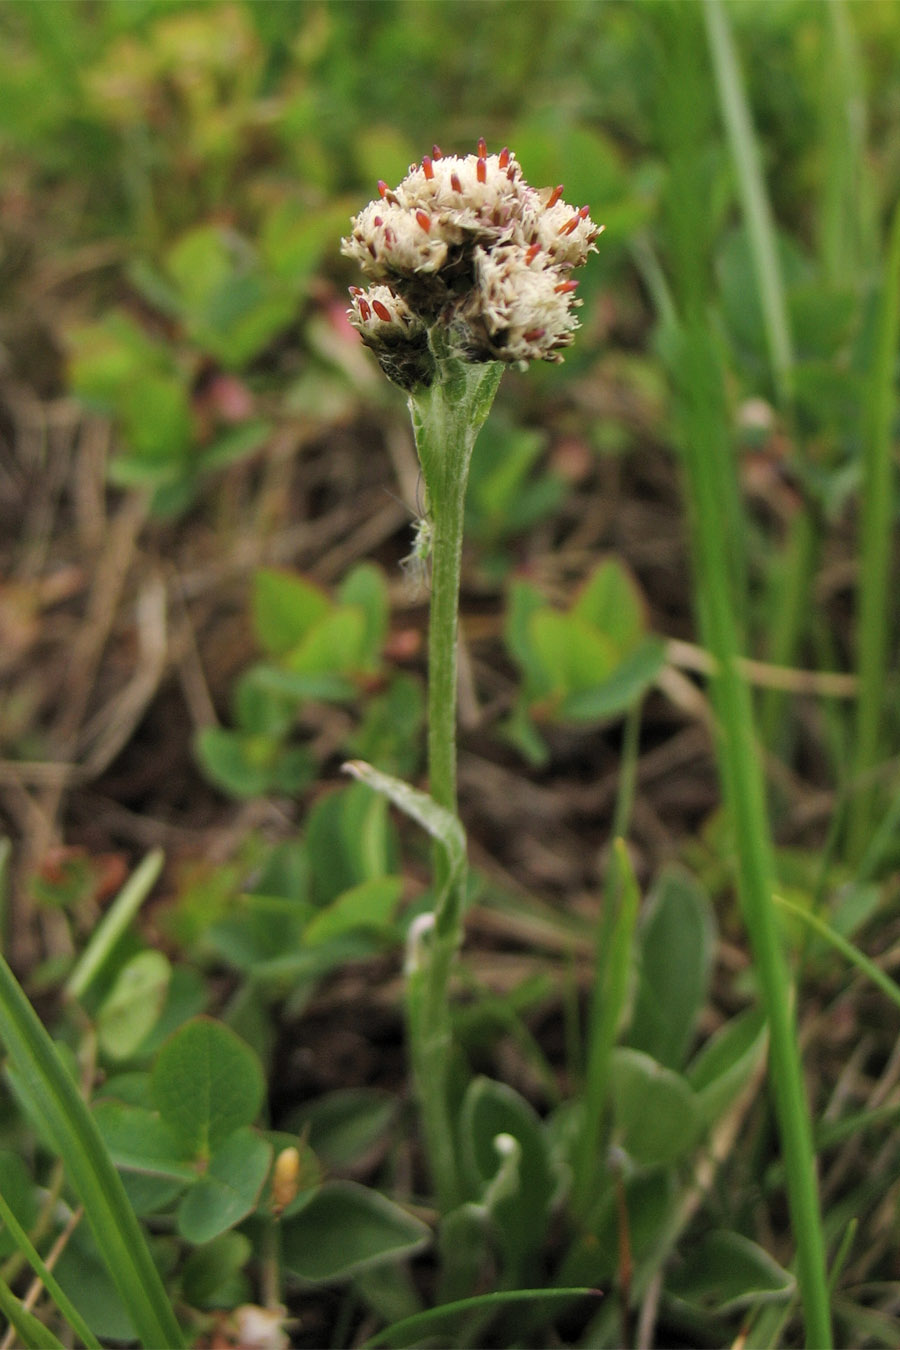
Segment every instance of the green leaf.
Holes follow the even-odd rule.
[[[105,1264],[105,1260],[89,1232],[79,1226],[53,1269],[60,1285],[96,1337],[128,1344],[136,1339],[132,1308],[124,1301]],[[148,1350],[157,1350],[160,1342],[148,1342]]]
[[[736,1232],[727,1230],[706,1233],[670,1272],[666,1287],[675,1296],[706,1311],[724,1315],[768,1301],[786,1302],[794,1293],[796,1283],[793,1275],[782,1267],[758,1245]]]
[[[349,678],[331,671],[315,672],[295,672],[260,663],[247,671],[244,678],[268,692],[293,699],[295,703],[299,700],[344,701],[358,697],[358,688]]]
[[[288,899],[272,895],[240,895],[229,913],[209,927],[207,938],[212,948],[238,969],[250,969],[270,959],[284,956],[301,948],[303,929],[316,910],[311,901]]]
[[[114,311],[97,323],[77,327],[67,333],[68,344],[72,353],[67,374],[74,393],[95,407],[110,413],[118,411],[123,391],[133,382],[149,371],[172,373],[171,357],[166,347],[151,340],[143,329],[126,314]]]
[[[593,722],[621,715],[634,706],[656,679],[665,663],[665,643],[660,639],[650,635],[631,653],[620,662],[610,676],[594,687],[578,690],[566,696],[559,705],[555,715],[557,719],[578,722]]]
[[[618,653],[625,655],[637,645],[644,633],[645,625],[643,601],[636,582],[622,564],[612,559],[605,561],[589,576],[580,589],[569,612],[608,637],[613,642]]]
[[[252,1242],[242,1233],[229,1231],[221,1233],[208,1243],[198,1246],[187,1255],[181,1274],[181,1286],[183,1297],[191,1306],[205,1309],[220,1306],[231,1306],[219,1302],[220,1291],[225,1291],[237,1274],[249,1261],[253,1253]]]
[[[696,1020],[706,1000],[714,942],[712,911],[708,896],[688,874],[674,869],[664,873],[648,899],[639,932],[640,974],[627,1042],[668,1068],[681,1069],[695,1032]]]
[[[139,953],[123,966],[97,1014],[97,1030],[100,1048],[109,1058],[122,1060],[130,1058],[150,1033],[161,1015],[167,996],[172,973],[170,963],[160,952],[149,950]]]
[[[548,607],[533,613],[528,627],[531,644],[551,690],[562,697],[576,690],[594,688],[608,678],[618,664],[618,654],[611,638],[590,626],[578,617],[560,613]]]
[[[342,893],[326,908],[318,912],[304,931],[304,941],[308,944],[319,944],[357,929],[372,929],[380,933],[389,929],[404,886],[404,880],[400,875],[369,879]]]
[[[260,733],[252,734],[211,726],[199,729],[195,739],[195,750],[203,772],[209,781],[232,796],[242,799],[263,795],[272,789],[282,744],[278,738]]]
[[[347,1088],[333,1091],[291,1113],[290,1126],[299,1134],[308,1136],[309,1146],[326,1167],[338,1170],[353,1164],[368,1153],[386,1134],[397,1114],[398,1102],[394,1096],[374,1088]]]
[[[766,1020],[761,1010],[750,1009],[733,1018],[715,1033],[697,1055],[686,1072],[686,1077],[696,1094],[701,1118],[706,1126],[716,1121],[752,1079],[754,1071],[765,1053],[768,1039]]]
[[[387,1260],[396,1261],[422,1249],[430,1238],[429,1229],[420,1221],[376,1192],[349,1182],[337,1181],[323,1185],[298,1215],[282,1224],[282,1253],[286,1267],[303,1280],[318,1282],[345,1279],[354,1272]]]
[[[611,1089],[615,1120],[621,1144],[636,1163],[643,1166],[668,1165],[678,1160],[696,1143],[700,1128],[700,1113],[695,1095],[685,1079],[655,1062],[651,1057],[635,1050],[619,1047],[613,1053],[611,1065]]]
[[[519,1147],[516,1183],[490,1207],[500,1233],[511,1275],[527,1255],[540,1249],[545,1241],[550,1204],[555,1190],[555,1181],[551,1171],[547,1141],[540,1119],[524,1098],[504,1084],[479,1076],[469,1084],[460,1113],[460,1133],[463,1160],[474,1199],[484,1202],[495,1182],[504,1157],[511,1150],[497,1141],[513,1139]]]
[[[202,1158],[214,1153],[233,1131],[255,1120],[264,1096],[264,1077],[257,1057],[232,1031],[209,1018],[199,1017],[183,1026],[162,1047],[152,1071],[151,1088],[154,1101],[165,1123],[171,1128],[184,1151]]]
[[[363,612],[364,624],[361,647],[361,669],[373,671],[377,669],[387,633],[389,617],[389,600],[387,586],[383,572],[373,564],[361,564],[348,573],[338,590],[338,599],[341,606],[357,607]]]
[[[255,1208],[271,1165],[273,1151],[271,1143],[249,1128],[240,1128],[231,1133],[222,1146],[213,1153],[205,1174],[199,1178],[183,1198],[177,1213],[177,1226],[182,1237],[194,1244],[206,1243],[241,1221]]]
[[[306,839],[312,875],[314,898],[319,905],[325,905],[360,882],[384,876],[394,871],[395,847],[385,799],[355,784],[349,788],[321,797],[311,811],[307,820]]]
[[[546,673],[540,665],[531,636],[531,621],[535,613],[546,608],[546,599],[540,591],[530,583],[517,579],[511,583],[506,609],[505,636],[507,646],[529,681],[528,689],[536,695],[549,692],[551,684]]]
[[[259,419],[254,419],[231,427],[217,436],[213,442],[204,448],[197,461],[197,473],[204,474],[225,467],[251,455],[261,448],[272,432],[272,424]]]
[[[94,1105],[94,1118],[111,1156],[117,1167],[147,1175],[177,1180],[187,1184],[196,1177],[196,1168],[185,1159],[185,1152],[175,1134],[157,1113],[146,1108],[104,1098]]]
[[[380,772],[362,761],[352,761],[344,764],[343,769],[385,797],[428,832],[443,848],[447,861],[447,877],[441,896],[436,900],[435,909],[439,914],[444,898],[458,886],[466,868],[466,839],[462,824],[455,815],[436,804],[430,796],[414,789],[402,781]]]
[[[234,717],[237,724],[243,732],[274,737],[284,737],[291,729],[297,716],[297,698],[270,690],[253,678],[253,668],[248,672],[244,672],[235,683],[233,694]]]
[[[180,466],[193,440],[193,425],[188,391],[179,376],[144,372],[121,392],[118,403],[118,412],[123,424],[123,437],[133,456],[154,466]]]
[[[363,669],[366,631],[366,616],[360,607],[341,606],[326,614],[318,621],[301,642],[282,658],[285,670],[292,674],[310,675],[335,672],[341,674],[355,673]]]
[[[314,626],[329,611],[330,601],[322,589],[298,574],[279,569],[265,568],[257,571],[253,578],[252,615],[256,637],[264,651],[273,656],[283,655],[303,641]]]

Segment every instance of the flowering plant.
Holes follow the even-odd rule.
[[[391,380],[407,392],[426,495],[427,532],[420,527],[418,538],[430,540],[432,567],[429,634],[428,727],[429,797],[360,763],[346,767],[389,797],[435,837],[434,909],[415,922],[409,937],[407,996],[409,1041],[428,1154],[441,1212],[454,1209],[462,1199],[455,1136],[446,1095],[450,1025],[447,985],[462,934],[465,869],[464,842],[456,805],[456,726],[458,606],[466,482],[475,439],[488,414],[506,364],[525,368],[531,360],[559,362],[578,327],[575,268],[586,261],[600,232],[586,206],[576,209],[562,201],[562,186],[538,190],[528,185],[514,154],[507,147],[490,156],[482,138],[476,155],[444,156],[437,146],[393,189],[379,181],[379,196],[356,216],[341,250],[357,260],[371,286],[351,286],[350,320]]]

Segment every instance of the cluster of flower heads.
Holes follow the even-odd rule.
[[[562,361],[561,350],[570,344],[577,326],[574,269],[585,262],[601,230],[591,221],[588,207],[574,208],[562,201],[562,186],[538,190],[528,185],[511,150],[489,155],[483,138],[475,156],[444,156],[436,145],[394,190],[379,181],[379,196],[352,220],[352,234],[342,241],[342,252],[356,259],[372,286],[351,288],[350,319],[393,381],[408,389],[430,382],[434,372],[427,331],[439,323],[447,329],[453,351],[471,362],[500,361],[523,366],[532,360]]]

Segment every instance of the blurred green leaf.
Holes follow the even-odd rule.
[[[273,1150],[271,1144],[249,1127],[235,1129],[212,1154],[205,1172],[184,1196],[177,1212],[178,1230],[185,1239],[194,1244],[204,1244],[244,1219],[255,1207],[271,1165]]]
[[[234,1306],[229,1294],[233,1279],[249,1261],[253,1253],[252,1242],[242,1233],[229,1231],[221,1233],[211,1241],[196,1247],[187,1255],[181,1274],[181,1288],[185,1301],[193,1307],[206,1308]]]
[[[151,1081],[153,1098],[162,1118],[172,1131],[186,1155],[205,1157],[215,1152],[235,1129],[253,1122],[260,1108],[264,1093],[264,1079],[258,1059],[244,1043],[222,1024],[200,1016],[186,1024],[163,1045],[153,1067]]]
[[[380,933],[389,930],[404,887],[404,879],[400,876],[385,876],[364,881],[342,893],[325,908],[318,911],[305,930],[304,943],[316,945],[358,929],[370,929]]]
[[[305,639],[315,625],[329,611],[329,600],[324,591],[299,574],[272,568],[258,569],[253,578],[252,613],[256,638],[265,652],[276,657],[285,655]]]
[[[169,960],[159,952],[149,950],[138,953],[119,972],[97,1015],[97,1031],[101,1050],[113,1059],[126,1060],[139,1048],[159,1019],[167,997],[172,972]]]
[[[613,1051],[611,1066],[611,1088],[615,1122],[622,1147],[641,1166],[669,1165],[675,1162],[695,1145],[699,1136],[701,1120],[698,1102],[692,1089],[684,1078],[659,1064],[649,1056],[636,1050],[620,1047]]]
[[[670,1289],[675,1296],[697,1307],[723,1314],[758,1305],[768,1300],[785,1301],[795,1292],[795,1278],[758,1245],[732,1230],[707,1232],[682,1260],[672,1274]]]
[[[709,897],[688,873],[672,870],[663,873],[648,898],[639,930],[639,980],[628,1037],[630,1046],[647,1054],[669,1069],[681,1069],[696,1031],[696,1022],[707,996],[714,945],[713,919]]]
[[[308,1135],[309,1145],[325,1166],[337,1170],[344,1168],[363,1158],[377,1143],[385,1138],[397,1115],[398,1101],[394,1096],[374,1088],[345,1088],[335,1090],[295,1110],[290,1117],[291,1127],[301,1134]]]
[[[472,1198],[485,1204],[507,1159],[511,1157],[511,1147],[505,1141],[511,1139],[516,1144],[515,1174],[489,1206],[507,1257],[509,1277],[515,1280],[523,1273],[522,1264],[531,1254],[536,1254],[544,1244],[555,1180],[551,1172],[548,1144],[541,1122],[534,1109],[508,1085],[480,1076],[470,1082],[460,1112],[460,1130],[463,1162]]]
[[[338,1181],[324,1184],[300,1214],[282,1224],[282,1251],[286,1268],[303,1280],[317,1282],[344,1279],[356,1271],[387,1261],[395,1261],[421,1250],[430,1238],[429,1230],[422,1222],[378,1193],[352,1183]]]

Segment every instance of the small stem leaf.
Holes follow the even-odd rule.
[[[401,780],[381,772],[363,761],[349,761],[342,766],[343,770],[385,797],[436,840],[446,854],[447,878],[435,906],[438,925],[449,895],[460,886],[464,878],[466,865],[466,837],[460,821],[451,812],[436,804],[429,795],[413,788]]]

